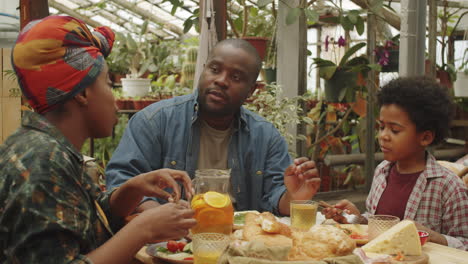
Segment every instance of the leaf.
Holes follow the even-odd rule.
[[[187,20],[186,19],[184,23],[183,26],[184,24],[183,32],[185,33],[189,32],[190,28],[191,29],[193,22],[192,20],[188,19]]]
[[[258,0],[257,3],[257,4],[259,7],[263,7],[273,2],[275,0]]]
[[[237,31],[241,31],[242,30],[243,22],[242,17],[240,17],[236,18],[233,22],[234,26],[235,27]]]
[[[346,52],[341,60],[339,64],[339,66],[343,66],[346,63],[350,56],[351,56],[355,53],[360,49],[364,47],[366,44],[365,42],[361,42],[353,46],[347,51]]]
[[[320,67],[319,70],[319,76],[324,79],[327,80],[331,79],[335,72],[337,68],[338,67],[334,65],[332,66]]]
[[[319,19],[319,15],[317,11],[313,9],[309,8],[308,8],[306,9],[305,10],[305,14],[307,18],[307,21],[308,25],[312,25],[318,22]]]
[[[353,30],[354,26],[354,24],[353,24],[348,16],[344,16],[341,20],[341,24],[343,28],[345,31],[349,31]]]
[[[359,11],[355,10],[351,10],[350,12],[349,10],[348,17],[351,22],[351,23],[356,24],[358,19],[359,16],[360,18],[360,14]]]
[[[141,28],[140,36],[141,35],[142,35],[146,34],[148,27],[148,25],[149,21],[147,20],[145,20],[142,25]]]
[[[295,23],[298,18],[300,14],[301,9],[299,8],[291,8],[290,10],[289,8],[286,19],[286,23],[287,25],[291,25],[291,24]]]
[[[255,7],[253,7],[249,8],[249,10],[250,16],[255,17],[258,15],[259,11],[259,9]]]
[[[364,32],[365,25],[364,24],[364,18],[363,20],[361,16],[358,16],[357,21],[355,24],[356,30],[359,36],[361,36]]]
[[[339,94],[338,99],[341,103],[344,99],[346,95],[348,88],[347,90],[347,86],[346,88],[342,89]]]

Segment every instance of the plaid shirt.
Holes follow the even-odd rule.
[[[52,125],[43,117],[37,113],[27,112],[23,118],[21,127],[0,146],[0,263],[92,263],[85,255],[100,246],[111,237],[111,231],[104,214],[110,215],[109,193],[101,193],[98,187],[84,171],[83,160],[82,156],[68,140]]]
[[[464,250],[468,250],[468,191],[461,179],[452,172],[438,164],[433,156],[429,154],[427,154],[426,169],[422,172],[415,185],[406,204],[405,214],[404,218],[413,220],[431,229],[444,235],[448,241],[448,246]],[[367,212],[371,215],[375,214],[380,198],[387,185],[387,178],[393,163],[384,160],[375,170],[374,178],[371,189],[366,202]]]

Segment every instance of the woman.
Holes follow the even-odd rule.
[[[105,58],[112,48],[114,34],[108,27],[99,27],[92,34],[80,20],[64,16],[51,16],[27,25],[20,34],[12,51],[12,61],[23,93],[35,111],[24,113],[21,127],[0,146],[0,263],[129,263],[138,250],[148,242],[179,238],[187,234],[187,230],[196,224],[192,210],[177,202],[180,197],[180,191],[177,181],[182,182],[187,190],[193,189],[186,172],[163,169],[139,175],[118,188],[102,193],[83,170],[83,158],[79,151],[87,138],[92,137],[96,138],[109,136],[117,120],[116,115],[117,110],[111,90]],[[155,196],[175,201],[141,214],[114,234],[122,225],[123,219],[132,212],[144,196]],[[162,190],[167,187],[174,189],[173,196]]]

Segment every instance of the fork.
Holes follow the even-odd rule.
[[[359,221],[360,217],[354,214],[349,214],[345,212],[345,211],[338,208],[335,208],[336,209],[337,209],[339,214],[346,218],[346,221],[350,224],[357,224],[361,221]],[[321,210],[325,208],[334,208],[334,207],[335,206],[331,205],[324,201],[319,201],[318,205],[322,208]]]

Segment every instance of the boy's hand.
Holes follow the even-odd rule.
[[[412,221],[415,223],[416,227],[419,231],[425,231],[429,233],[429,237],[428,241],[431,242],[447,246],[448,244],[448,242],[444,235],[430,229],[431,228],[426,227],[419,223],[415,221]]]
[[[328,219],[332,219],[339,223],[345,224],[349,224],[346,218],[342,215],[343,210],[344,211],[349,214],[353,214],[359,216],[360,218],[360,213],[356,206],[351,202],[347,200],[341,200],[341,201],[334,205],[333,207],[329,208],[325,208],[322,210],[322,214]]]

